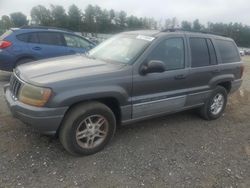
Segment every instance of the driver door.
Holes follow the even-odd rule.
[[[186,81],[187,71],[186,66],[185,45],[185,40],[184,36],[177,36],[179,37],[166,38],[158,43],[149,53],[145,61],[141,64],[137,70],[134,70],[133,81],[132,113],[133,119],[138,119],[152,116],[165,113],[172,111],[176,111],[184,107],[186,99],[185,89],[186,87]],[[147,66],[147,63],[151,61],[159,61],[164,63],[165,67],[165,71],[160,73],[154,72],[146,74],[145,75],[140,73],[141,66]]]

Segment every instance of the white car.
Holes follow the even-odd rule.
[[[243,56],[245,55],[245,51],[243,50],[239,50],[240,55]]]

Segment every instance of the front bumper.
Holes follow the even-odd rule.
[[[68,108],[66,107],[54,108],[38,107],[30,106],[13,99],[13,98],[9,89],[9,85],[6,85],[4,88],[5,97],[8,105],[13,116],[19,119],[23,122],[28,125],[30,125],[36,129],[43,134],[52,135],[56,134],[57,131],[61,123],[65,113]]]

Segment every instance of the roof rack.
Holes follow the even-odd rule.
[[[181,31],[185,31],[183,29],[179,28],[167,28],[160,31],[163,32],[172,32]]]
[[[218,35],[226,37],[228,37],[227,35],[220,33],[207,31],[201,30],[185,30],[181,28],[167,28],[169,29],[165,29],[160,32],[179,32],[177,31],[187,32],[200,33],[207,34]]]
[[[43,26],[36,26],[30,25],[32,26],[29,25],[24,26],[20,27],[20,29],[44,29],[51,30],[49,29],[53,30],[51,29],[56,30],[60,30],[70,32],[75,32],[73,31],[68,29],[57,27]]]

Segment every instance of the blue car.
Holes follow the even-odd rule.
[[[95,43],[92,42],[85,38],[78,35],[73,32],[56,28],[36,27],[23,27],[16,29],[11,29],[3,34],[0,38],[0,70],[8,71],[12,71],[18,65],[37,60],[54,57],[73,54],[78,53],[84,53],[94,47]]]

